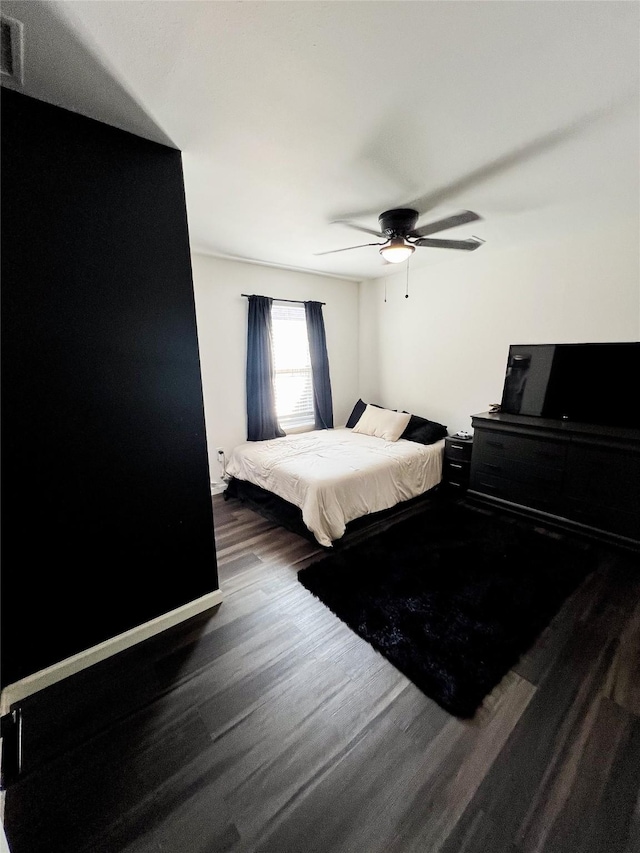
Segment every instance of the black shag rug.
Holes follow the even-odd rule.
[[[527,651],[569,595],[594,567],[590,547],[536,530],[526,523],[500,517],[459,504],[442,503],[375,536],[317,561],[297,574],[301,583],[362,638],[367,641],[428,696],[446,710],[462,719],[472,717],[486,696]]]

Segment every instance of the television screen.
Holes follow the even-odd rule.
[[[640,342],[623,342],[619,343],[558,344],[512,345],[509,349],[501,408],[503,412],[596,424],[640,428]]]

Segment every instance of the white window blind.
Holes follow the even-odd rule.
[[[272,331],[275,379],[276,410],[279,423],[285,431],[304,426],[313,426],[314,422],[312,376],[304,305],[274,301],[272,305]]]

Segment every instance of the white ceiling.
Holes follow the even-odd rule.
[[[313,254],[375,240],[336,221],[347,219],[375,230],[379,213],[391,207],[416,206],[422,224],[467,209],[477,211],[483,220],[432,236],[462,239],[475,235],[487,242],[473,255],[453,250],[418,248],[411,267],[445,263],[574,231],[586,232],[622,217],[638,215],[640,160],[640,4],[633,2],[538,2],[467,0],[236,2],[152,0],[110,2],[3,0],[2,12],[25,22],[25,93],[181,149],[183,156],[190,236],[194,251],[361,279],[388,273],[375,246],[321,257]]]

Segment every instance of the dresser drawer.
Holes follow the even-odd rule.
[[[556,489],[561,488],[563,477],[563,469],[559,467],[550,467],[540,462],[533,461],[531,462],[504,458],[497,454],[489,454],[474,461],[474,471],[480,476],[495,476],[525,484],[545,486]]]
[[[607,506],[625,513],[634,514],[640,519],[640,454],[622,450],[603,449],[578,445],[570,449],[567,459],[567,471],[565,491],[568,498],[581,504],[591,504],[595,506]]]
[[[566,447],[564,443],[521,435],[516,435],[505,432],[488,432],[481,430],[476,430],[474,441],[474,457],[493,460],[497,457],[503,460],[521,461],[530,464],[559,468],[563,467],[566,454]]]
[[[473,491],[519,504],[551,512],[556,505],[557,489],[552,488],[547,482],[526,483],[493,474],[480,474],[476,465],[472,471],[469,486]]]

